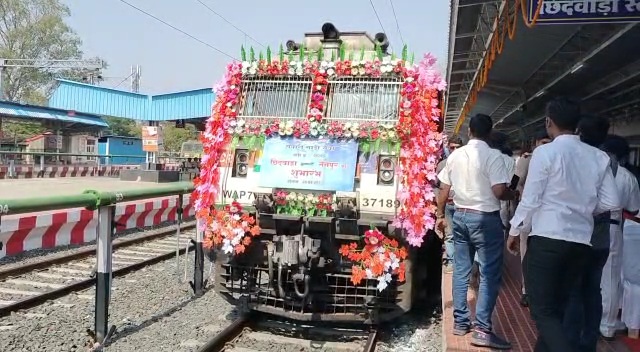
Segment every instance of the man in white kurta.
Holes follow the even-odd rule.
[[[612,222],[610,226],[610,247],[609,256],[604,267],[601,281],[602,303],[603,310],[600,328],[600,332],[604,338],[612,339],[616,331],[624,327],[618,319],[618,313],[621,302],[622,285],[621,281],[623,260],[623,219],[621,211],[616,211],[611,213]],[[622,208],[628,213],[637,214],[640,207],[640,190],[635,176],[625,168],[619,165],[618,161],[627,157],[629,153],[629,146],[625,139],[619,136],[609,136],[602,147],[612,158],[612,168],[617,168],[614,173],[618,193]]]

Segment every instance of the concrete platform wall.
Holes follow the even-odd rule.
[[[0,221],[0,241],[2,245],[0,252],[0,258],[15,255],[27,250],[53,248],[59,246],[70,245],[77,245],[96,240],[98,223],[97,212],[83,209],[70,209],[62,211],[48,212],[2,217]],[[116,232],[121,232],[125,230],[156,225],[166,221],[175,221],[177,217],[177,197],[167,197],[135,202],[122,203],[116,206]],[[186,218],[195,216],[195,212],[189,195],[184,195],[185,210],[183,216]]]

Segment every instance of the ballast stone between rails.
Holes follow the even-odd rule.
[[[97,236],[98,216],[96,211],[77,208],[34,215],[24,214],[4,217],[0,218],[0,241],[2,245],[0,252],[0,258],[15,255],[29,250],[53,248],[58,246],[82,244],[96,240]],[[158,198],[117,204],[115,213],[116,233],[131,229],[157,225],[167,221],[175,221],[177,217],[177,196]],[[185,194],[183,199],[184,205],[183,219],[195,216],[195,211],[189,194]]]

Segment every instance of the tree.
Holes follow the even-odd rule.
[[[58,0],[0,0],[0,58],[7,59],[33,59],[37,60],[68,59],[82,59],[81,39],[63,20],[70,15],[70,10]],[[54,78],[62,77],[80,80],[89,73],[84,70],[64,70],[33,68],[6,68],[3,73],[1,89],[5,100],[42,105],[46,105],[48,96],[52,92],[55,83]],[[6,134],[14,133],[27,134],[34,132],[40,133],[42,129],[38,123],[21,123],[20,126],[11,122],[3,122],[3,128]]]
[[[104,117],[105,122],[109,125],[109,133],[117,136],[132,137],[141,137],[141,127],[137,124],[135,120],[128,119],[124,118],[114,117]]]
[[[188,124],[183,128],[176,128],[174,123],[166,123],[162,125],[164,150],[170,152],[180,152],[183,143],[189,141],[198,140],[198,136],[199,134],[194,125]]]

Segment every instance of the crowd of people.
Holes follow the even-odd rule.
[[[445,272],[452,272],[454,335],[470,334],[473,345],[498,349],[511,349],[511,343],[493,331],[492,317],[500,289],[505,252],[521,257],[523,275],[521,305],[528,307],[538,331],[535,352],[595,352],[599,336],[610,340],[626,324],[637,325],[639,318],[619,320],[619,311],[622,306],[623,227],[625,218],[637,214],[640,207],[640,192],[637,178],[627,167],[630,148],[625,138],[608,134],[609,124],[605,118],[583,114],[578,104],[566,98],[555,98],[546,107],[545,130],[536,135],[532,152],[523,153],[516,159],[508,146],[508,136],[494,131],[491,117],[480,113],[469,120],[469,142],[463,146],[461,139],[450,139],[445,152],[445,158],[438,166],[439,193],[437,197],[437,229],[444,237],[445,249],[444,258]],[[467,294],[474,267],[479,277],[475,314],[473,321],[468,306]],[[640,297],[624,297],[625,302],[640,301]]]

